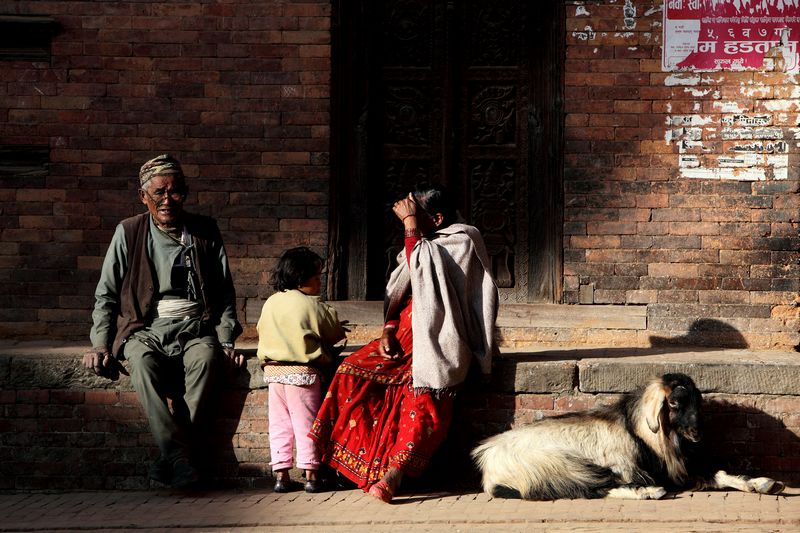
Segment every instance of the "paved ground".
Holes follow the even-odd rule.
[[[790,488],[781,496],[763,496],[734,492],[681,493],[659,501],[587,500],[565,500],[553,502],[532,502],[492,499],[480,493],[408,493],[400,495],[392,505],[384,504],[357,490],[331,492],[309,495],[303,492],[276,494],[269,491],[227,491],[187,494],[165,491],[137,492],[79,492],[44,494],[0,494],[0,531],[206,531],[322,533],[384,531],[419,532],[457,531],[466,532],[624,532],[635,531],[680,533],[687,532],[800,532],[800,489]]]

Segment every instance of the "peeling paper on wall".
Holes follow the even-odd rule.
[[[665,142],[678,144],[678,173],[682,178],[697,179],[748,181],[788,180],[789,160],[789,145],[784,139],[785,132],[782,128],[773,126],[773,116],[769,114],[750,114],[735,112],[718,119],[708,115],[677,115],[669,118]],[[716,138],[726,141],[727,151],[721,154],[714,151],[707,142]]]
[[[800,61],[798,42],[800,38],[800,0],[665,0],[663,15],[663,38],[662,71],[684,70],[703,71],[761,69],[780,70],[786,72],[798,72]]]

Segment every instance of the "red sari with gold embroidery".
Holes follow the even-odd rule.
[[[404,354],[393,360],[380,356],[379,340],[374,340],[345,359],[338,369],[309,434],[321,447],[323,461],[365,490],[380,479],[393,466],[410,476],[420,475],[428,465],[433,453],[445,438],[452,417],[453,395],[434,396],[429,393],[415,393],[412,383],[412,356],[411,301],[401,312],[397,335]]]

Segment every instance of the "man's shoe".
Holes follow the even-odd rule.
[[[151,466],[149,470],[149,478],[164,485],[169,485],[172,483],[173,471],[172,463],[160,456]]]
[[[198,471],[190,464],[188,460],[184,458],[180,458],[173,463],[172,467],[173,473],[171,483],[172,487],[178,489],[187,489],[196,486],[200,479]]]

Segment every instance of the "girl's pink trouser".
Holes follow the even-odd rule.
[[[269,437],[271,453],[271,465],[274,471],[291,468],[293,443],[296,443],[297,450],[296,467],[305,470],[317,470],[319,466],[319,453],[314,442],[307,436],[310,430],[321,403],[321,384],[319,379],[312,385],[304,386],[270,383],[268,405],[269,427]]]

